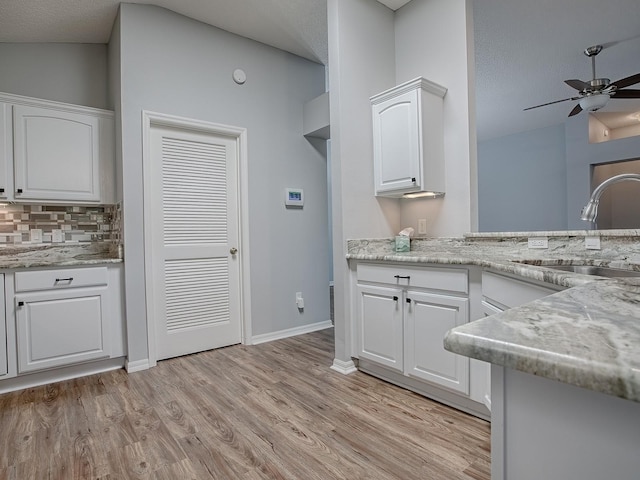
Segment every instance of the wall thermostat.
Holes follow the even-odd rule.
[[[299,188],[285,188],[285,206],[291,206],[302,207],[304,204],[304,197],[303,190]]]

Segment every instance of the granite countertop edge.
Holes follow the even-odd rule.
[[[568,288],[585,284],[602,278],[592,276],[554,270],[541,265],[526,264],[508,260],[486,259],[458,256],[430,256],[420,252],[408,252],[402,253],[358,254],[347,254],[346,259],[361,261],[424,264],[457,265],[473,265],[515,275],[523,278]],[[558,261],[558,265],[564,264],[562,261]],[[602,266],[606,266],[606,262],[602,262]]]
[[[16,270],[34,268],[83,266],[124,263],[118,254],[117,249],[112,244],[98,243],[89,243],[85,244],[45,245],[14,246],[0,247],[0,270]]]
[[[543,265],[577,263],[638,269],[634,256],[625,251],[625,262],[613,257],[558,255],[541,260],[539,265],[522,263],[524,257],[515,255],[500,256],[498,244],[485,246],[475,256],[464,250],[476,238],[470,239],[444,239],[442,251],[438,251],[438,241],[434,240],[430,251],[393,252],[357,249],[347,255],[347,260],[379,262],[444,265],[473,265],[548,284],[560,286],[567,289],[543,298],[455,328],[448,332],[444,340],[445,349],[458,354],[554,380],[633,401],[640,402],[640,352],[634,352],[634,346],[640,345],[640,278],[609,279],[554,270]],[[624,230],[611,237],[635,237]],[[384,244],[385,239],[372,240]],[[493,239],[503,238],[498,235],[492,235]]]

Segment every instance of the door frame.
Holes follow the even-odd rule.
[[[150,133],[152,127],[163,127],[176,128],[204,134],[222,135],[235,138],[237,150],[238,186],[238,229],[240,254],[240,293],[241,339],[243,344],[251,344],[251,308],[249,242],[248,173],[247,129],[150,111],[142,110],[143,207],[144,251],[147,337],[148,345],[149,367],[157,365],[157,352],[155,340],[156,329],[151,314],[154,305],[153,280],[153,264],[151,238],[151,209],[153,204],[151,197],[151,170]]]

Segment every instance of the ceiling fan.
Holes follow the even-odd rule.
[[[606,105],[610,98],[626,99],[640,99],[640,89],[624,89],[626,87],[640,83],[640,73],[612,82],[606,78],[596,78],[595,67],[595,58],[603,49],[603,45],[595,45],[584,50],[584,54],[591,59],[592,65],[592,73],[593,79],[587,82],[576,79],[565,80],[565,83],[579,92],[577,96],[547,103],[524,109],[525,111],[544,106],[567,101],[579,100],[579,102],[571,111],[568,116],[573,116],[584,110],[589,111],[594,111],[598,110]]]

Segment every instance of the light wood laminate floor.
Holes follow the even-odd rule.
[[[234,346],[160,362],[156,368],[127,375],[121,370],[0,395],[0,479],[165,479],[169,480],[208,479],[232,480],[283,479],[309,480],[318,479],[490,479],[490,424],[359,372],[347,377],[329,369],[333,355],[333,329],[255,346]]]

